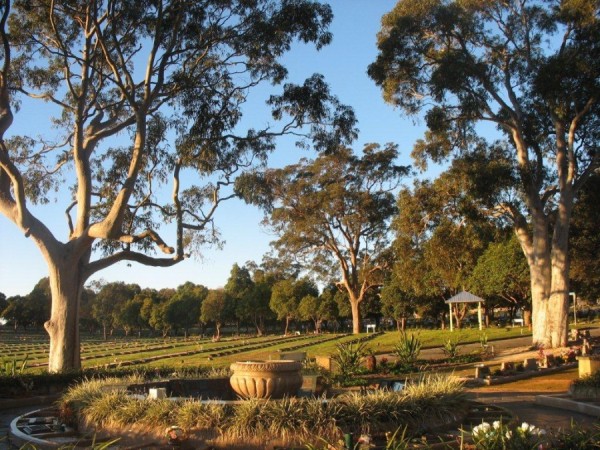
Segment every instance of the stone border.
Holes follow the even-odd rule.
[[[537,395],[535,398],[535,403],[541,405],[553,407],[561,409],[580,413],[592,416],[600,417],[600,406],[584,402],[573,400],[567,397],[568,394],[559,394],[557,395]]]
[[[530,378],[540,377],[546,375],[551,375],[558,372],[576,367],[577,367],[577,362],[572,363],[566,363],[559,366],[536,370],[527,370],[511,375],[492,376],[489,378],[476,378],[472,377],[464,378],[466,382],[478,386],[494,386],[499,384],[512,383],[513,381],[526,380]]]
[[[41,408],[24,414],[15,418],[11,421],[9,430],[11,438],[18,444],[25,446],[28,445],[41,446],[41,448],[59,448],[69,444],[73,444],[80,440],[80,437],[75,437],[68,439],[61,439],[60,442],[40,438],[27,434],[20,430],[17,424],[27,416],[46,410],[47,408]]]

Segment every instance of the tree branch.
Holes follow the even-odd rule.
[[[158,234],[152,230],[148,229],[137,235],[128,235],[124,234],[118,238],[119,241],[125,243],[135,243],[140,241],[144,239],[149,239],[153,241],[160,248],[163,253],[169,254],[173,254],[175,250],[171,247],[166,244]]]
[[[90,263],[84,268],[84,279],[88,278],[95,273],[122,261],[130,261],[139,263],[143,265],[155,267],[170,267],[184,260],[186,256],[182,255],[176,255],[172,258],[155,258],[142,253],[130,251],[121,251],[123,252],[116,253],[107,257]]]

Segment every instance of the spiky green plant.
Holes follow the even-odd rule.
[[[180,406],[177,414],[179,425],[185,429],[191,429],[195,428],[202,429],[216,429],[220,434],[227,427],[232,411],[230,406],[215,402],[211,402],[205,403],[194,400],[185,400]]]
[[[362,433],[371,433],[385,431],[389,431],[390,424],[406,424],[411,421],[410,405],[406,402],[404,396],[396,392],[384,390],[377,390],[367,394],[353,393],[334,398],[333,403],[337,406],[336,419],[341,424],[344,429],[350,429]]]
[[[101,426],[111,423],[118,422],[118,417],[116,412],[126,405],[131,399],[127,395],[125,391],[112,391],[110,392],[106,392],[99,396],[82,408],[81,412],[85,415],[85,419],[89,422]]]
[[[178,410],[181,402],[176,401],[166,398],[162,399],[158,399],[146,400],[146,409],[141,422],[148,425],[158,425],[162,426],[178,424]]]
[[[456,337],[451,337],[445,340],[442,346],[442,350],[448,359],[452,361],[452,360],[456,359],[459,354],[460,348],[460,336],[454,336]]]
[[[394,351],[398,359],[399,364],[403,366],[413,366],[417,360],[422,347],[422,342],[413,334],[407,335],[403,330],[401,333],[399,342],[394,347]]]
[[[128,398],[128,401],[123,403],[119,409],[115,411],[113,417],[115,422],[122,425],[132,424],[142,422],[148,407],[148,400],[143,400],[131,398]]]
[[[265,402],[259,399],[250,399],[240,403],[234,407],[234,411],[230,419],[226,434],[228,437],[240,439],[251,438],[265,435],[267,426],[261,419],[262,410],[264,406]]]
[[[332,358],[337,364],[340,375],[343,378],[348,378],[360,373],[362,362],[367,354],[367,348],[365,342],[355,341],[346,341],[348,342],[343,342],[336,345],[336,351]]]

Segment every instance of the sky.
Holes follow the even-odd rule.
[[[413,143],[425,132],[422,124],[401,115],[400,111],[384,103],[380,90],[366,74],[368,65],[376,58],[376,35],[380,28],[381,17],[395,6],[396,0],[335,0],[327,2],[333,7],[334,18],[330,31],[334,34],[332,43],[318,52],[313,46],[296,45],[283,61],[289,71],[289,81],[299,83],[314,73],[322,73],[340,102],[353,106],[358,119],[359,136],[352,148],[359,152],[365,144],[374,142],[384,144],[390,142],[398,144],[401,155],[398,163],[410,164],[409,156]],[[242,265],[249,261],[260,262],[269,249],[269,243],[276,237],[259,224],[264,216],[261,211],[238,200],[233,200],[220,206],[215,220],[225,244],[222,249],[205,248],[199,257],[190,258],[170,268],[153,268],[136,264],[120,263],[98,273],[89,280],[120,281],[139,284],[143,288],[175,288],[187,281],[213,288],[223,287],[234,264]],[[39,280],[47,275],[47,267],[37,247],[4,217],[0,215],[0,291],[7,296],[28,294]],[[64,213],[69,203],[68,196],[59,195],[57,201],[41,207],[32,207],[33,213],[49,224],[51,229],[60,240],[67,239],[67,226]],[[17,134],[33,127],[37,133],[44,133],[38,127],[48,123],[43,110],[25,105],[15,116],[13,126],[6,135]],[[301,157],[312,156],[283,141],[270,160],[270,165],[279,166],[293,163]],[[174,245],[173,235],[163,235],[168,244]]]

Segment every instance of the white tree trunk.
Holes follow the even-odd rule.
[[[78,269],[79,264],[68,261],[61,265],[48,260],[50,287],[52,296],[51,313],[50,319],[44,325],[50,337],[49,364],[48,369],[50,373],[71,371],[81,369],[79,322],[79,313],[80,297],[84,282]]]
[[[358,301],[350,299],[351,307],[352,318],[353,328],[353,334],[359,334],[361,331],[361,323],[360,310],[359,306],[360,304]]]
[[[544,348],[553,348],[566,346],[568,338],[568,311],[569,289],[568,233],[570,214],[570,206],[566,212],[559,212],[559,216],[554,225],[554,233],[550,250],[547,235],[535,235],[534,227],[533,257],[528,257],[531,277],[532,309],[532,323],[533,345]],[[528,249],[525,245],[524,250],[528,255]]]

